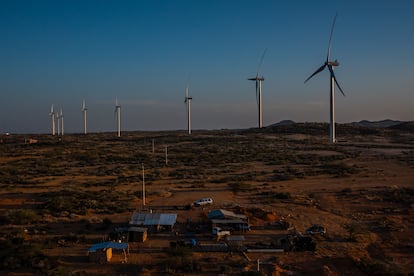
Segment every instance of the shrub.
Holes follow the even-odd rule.
[[[227,185],[232,189],[235,194],[239,193],[238,192],[251,190],[252,188],[251,184],[240,182],[234,182],[236,183],[231,183]]]
[[[288,192],[280,192],[276,193],[273,197],[277,199],[289,199],[291,198],[291,194]]]
[[[38,214],[31,210],[23,209],[18,209],[16,210],[10,210],[4,215],[0,218],[0,223],[5,224],[10,224],[21,225],[34,223],[38,222],[40,218],[39,218]]]

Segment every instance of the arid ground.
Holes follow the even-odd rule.
[[[184,131],[168,132],[124,132],[121,138],[116,138],[114,133],[100,133],[84,135],[66,135],[60,138],[49,135],[10,135],[1,137],[0,153],[0,268],[2,275],[245,275],[414,275],[414,127],[411,122],[388,128],[372,128],[341,125],[337,126],[338,144],[328,144],[328,125],[305,123],[259,129],[239,130],[195,131],[190,137]],[[186,248],[170,249],[170,242],[186,236],[190,217],[193,225],[205,225],[207,211],[219,208],[235,211],[249,216],[251,231],[241,233],[245,238],[244,245],[254,247],[274,245],[289,232],[285,229],[278,229],[268,226],[281,220],[288,222],[290,226],[289,233],[304,233],[309,226],[317,223],[328,230],[325,236],[312,236],[316,243],[316,251],[259,253],[243,252],[202,252]],[[121,253],[115,253],[110,263],[98,264],[90,261],[87,255],[88,248],[93,244],[102,242],[115,227],[126,226],[134,210],[174,213],[178,216],[175,230],[149,234],[144,243],[131,243],[128,258],[125,263]],[[202,229],[194,235],[199,242],[214,243],[210,229]],[[203,197],[212,197],[214,202],[212,206],[188,208],[189,204]],[[142,184],[142,165],[145,169],[146,203],[143,207]]]

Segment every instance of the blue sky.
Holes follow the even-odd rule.
[[[192,99],[192,129],[248,128],[257,126],[257,109],[254,83],[246,78],[255,76],[261,55],[267,47],[260,73],[266,79],[263,83],[263,114],[264,126],[286,119],[297,121],[329,122],[329,74],[326,70],[304,84],[304,80],[325,61],[332,18],[338,13],[332,44],[331,57],[339,60],[340,66],[335,68],[335,73],[347,97],[336,92],[336,120],[341,123],[363,120],[379,120],[384,119],[413,120],[414,86],[414,2],[409,0],[389,1],[265,1],[209,0],[131,1],[85,0],[81,1],[3,0],[0,4],[0,132],[25,133],[48,133],[51,128],[49,113],[52,102],[56,108],[63,108],[65,119],[65,131],[75,133],[82,131],[81,101],[85,98],[88,109],[88,131],[115,131],[114,109],[117,96],[122,107],[122,130],[173,130],[186,128],[186,117],[184,101],[185,87],[188,82]]]

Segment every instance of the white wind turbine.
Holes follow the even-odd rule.
[[[55,135],[55,115],[54,111],[53,104],[51,106],[51,110],[49,114],[50,117],[51,115],[52,127],[52,135]]]
[[[121,135],[121,131],[120,127],[121,121],[121,106],[118,102],[118,99],[116,98],[115,112],[117,115],[117,136],[120,137]]]
[[[192,97],[189,96],[188,85],[188,83],[186,87],[186,92],[185,101],[187,113],[187,122],[188,134],[191,134],[191,103]]]
[[[59,110],[56,114],[57,124],[57,136],[60,136],[60,115]]]
[[[332,67],[339,66],[339,62],[337,60],[333,61],[330,61],[330,54],[331,42],[334,28],[337,16],[338,15],[335,15],[332,26],[329,40],[327,57],[325,63],[319,68],[309,77],[305,80],[305,83],[314,76],[325,69],[327,66],[330,73],[330,143],[335,143],[336,141],[335,130],[335,124],[334,103],[334,89],[335,83],[344,97],[345,95],[336,78]]]
[[[262,81],[264,81],[264,80],[263,76],[259,77],[259,73],[263,60],[264,57],[267,50],[267,48],[266,48],[263,53],[258,67],[256,77],[247,79],[257,82],[256,83],[256,97],[258,108],[258,127],[261,128],[262,128],[263,124],[263,120],[262,103]]]
[[[63,112],[61,107],[60,109],[60,115],[59,117],[61,121],[61,136],[65,135],[64,134],[64,117]]]
[[[87,126],[86,122],[88,121],[86,121],[87,113],[86,115],[87,110],[85,102],[85,100],[83,100],[82,108],[81,110],[83,114],[83,117],[84,131],[85,136],[87,133]]]

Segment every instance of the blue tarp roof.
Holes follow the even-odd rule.
[[[129,247],[127,243],[122,243],[107,241],[109,242],[105,242],[97,244],[92,245],[89,249],[89,252],[95,252],[98,250],[110,248],[114,249],[118,249],[123,250]]]

